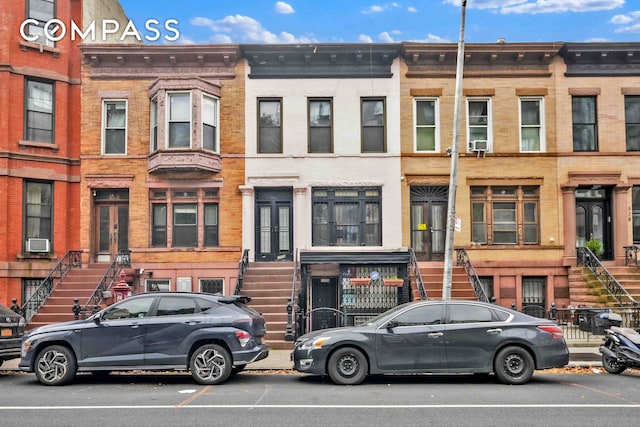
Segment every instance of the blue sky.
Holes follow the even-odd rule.
[[[455,42],[459,40],[461,10],[461,0],[401,0],[395,1],[359,0],[119,0],[125,13],[142,30],[147,19],[156,19],[162,23],[169,19],[176,19],[180,37],[175,43],[296,43],[371,42],[375,43],[409,41],[426,42]],[[491,43],[502,37],[508,42],[599,42],[627,42],[640,41],[640,0],[468,0],[466,10],[465,43]]]

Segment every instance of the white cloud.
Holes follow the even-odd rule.
[[[280,14],[293,14],[296,12],[295,11],[292,6],[287,3],[280,1],[279,1],[275,3],[274,8],[275,11]]]
[[[367,9],[362,12],[366,14],[380,13],[384,11],[386,7],[377,5],[372,5]]]
[[[373,39],[368,35],[364,34],[360,34],[358,37],[358,42],[363,43],[373,43]]]
[[[383,42],[386,43],[394,43],[396,42],[389,32],[383,32],[379,34],[378,39]]]
[[[610,21],[610,23],[616,25],[617,27],[614,31],[617,33],[640,33],[640,11],[634,11],[627,14],[623,15],[622,14],[613,16]]]
[[[206,27],[210,29],[212,33],[210,38],[212,42],[222,43],[310,43],[319,41],[312,37],[304,36],[296,36],[285,31],[276,34],[264,28],[260,22],[251,17],[240,15],[235,15],[231,16],[227,16],[220,20],[212,20],[208,18],[202,17],[193,18],[190,22],[192,25]]]
[[[467,4],[467,8],[484,9],[494,9],[503,14],[514,13],[522,14],[527,13],[533,14],[542,13],[583,12],[610,10],[621,7],[625,4],[625,0],[469,0]],[[443,0],[446,2],[457,6],[461,6],[461,0]]]
[[[391,8],[399,8],[403,7],[399,3],[395,2],[390,2],[392,3],[388,3],[380,5],[373,5],[361,12],[364,14],[368,14],[381,13]]]
[[[407,11],[411,13],[416,13],[418,12],[417,8],[411,6],[407,8]]]

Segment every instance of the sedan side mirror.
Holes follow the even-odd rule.
[[[390,320],[386,325],[386,329],[392,329],[399,326],[399,324],[397,320]]]

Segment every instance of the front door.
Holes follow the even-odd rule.
[[[337,295],[337,278],[312,278],[312,285],[311,324],[313,330],[325,329],[339,326],[338,320],[337,305],[338,300]]]
[[[448,187],[439,186],[437,187],[411,187],[411,243],[417,259],[423,261],[437,261],[444,260],[445,241],[446,237],[447,207],[447,201]]]
[[[584,246],[586,241],[591,240],[598,240],[602,243],[604,251],[600,258],[606,260],[613,259],[612,224],[612,217],[610,207],[610,201],[608,196],[608,192],[605,188],[595,189],[576,189],[576,234],[577,246]]]
[[[292,189],[264,189],[256,191],[256,261],[289,261],[293,259],[293,235],[292,230],[293,222]]]
[[[97,262],[111,262],[117,255],[121,251],[128,251],[128,211],[129,207],[127,198],[121,192],[117,191],[102,190],[96,194],[95,207],[95,257]]]

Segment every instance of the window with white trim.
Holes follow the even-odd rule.
[[[51,243],[49,247],[51,253],[53,232],[53,183],[49,182],[29,181],[24,181],[24,201],[23,205],[24,219],[24,241],[26,242],[30,239],[47,239]]]
[[[382,153],[386,152],[386,111],[384,98],[361,98],[361,131],[362,145],[361,149],[362,153]]]
[[[153,152],[158,149],[158,108],[157,95],[151,99],[150,106],[150,151]]]
[[[492,152],[492,129],[491,102],[491,98],[475,98],[469,97],[467,101],[467,146],[469,152],[478,151]]]
[[[102,150],[103,154],[126,154],[127,146],[127,100],[105,100],[103,103],[103,115]]]
[[[519,105],[520,113],[520,152],[543,152],[546,150],[545,141],[544,111],[544,98],[540,97],[521,97]]]
[[[47,23],[56,17],[56,0],[27,0],[27,18],[37,21],[36,25],[31,23],[27,25],[26,32],[29,36],[37,36],[38,38],[33,42],[35,43],[47,46],[54,47],[56,43],[50,39],[59,35],[54,32],[57,26],[53,25],[48,27],[49,37],[45,36],[45,30],[44,28]]]
[[[25,140],[32,141],[51,143],[55,143],[55,84],[49,81],[32,78],[25,78],[25,96],[24,100],[25,116]]]
[[[219,118],[218,105],[218,99],[209,95],[203,94],[202,99],[202,148],[214,152],[219,152],[219,142],[218,122]]]
[[[415,127],[414,140],[414,148],[416,152],[437,152],[440,150],[439,131],[439,121],[438,98],[414,98],[414,123]]]
[[[171,92],[167,94],[168,100],[168,134],[167,148],[189,148],[191,145],[191,92]]]

